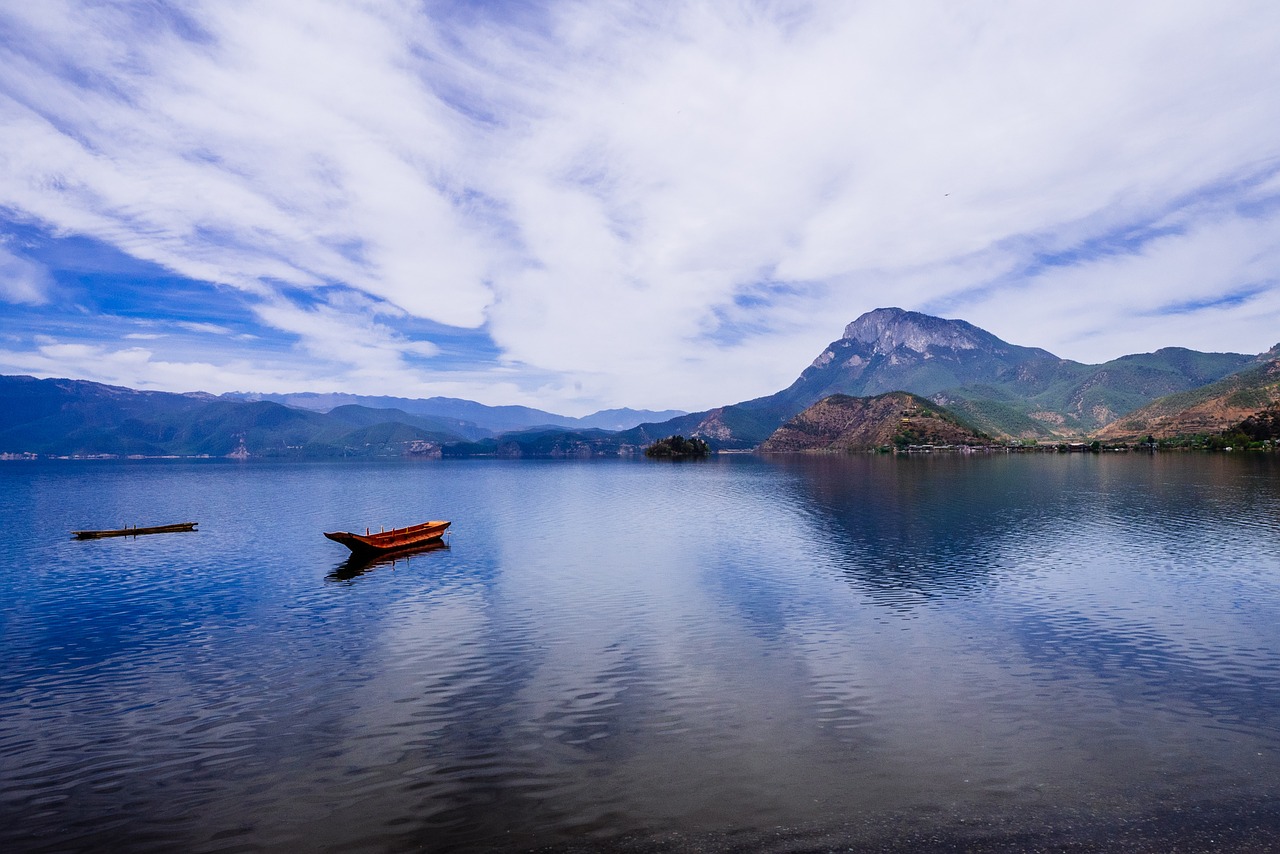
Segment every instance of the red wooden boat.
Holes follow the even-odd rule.
[[[451,525],[449,521],[435,520],[408,527],[382,531],[372,534],[367,528],[365,535],[346,532],[325,532],[323,536],[347,546],[355,555],[371,555],[413,548],[442,539],[444,532]]]

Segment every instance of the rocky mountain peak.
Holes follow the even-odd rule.
[[[984,340],[984,333],[966,322],[939,318],[894,307],[886,307],[867,312],[846,326],[842,339],[869,345],[875,353],[889,353],[901,347],[920,353],[940,347],[956,350],[971,350],[990,346],[991,342]]]

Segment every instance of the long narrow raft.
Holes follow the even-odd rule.
[[[74,539],[92,539],[112,537],[133,536],[167,533],[190,532],[195,530],[197,522],[184,522],[174,524],[145,527],[136,527],[107,530],[81,530],[71,532]]]
[[[451,525],[449,521],[435,520],[408,527],[373,533],[368,532],[364,535],[347,532],[325,532],[323,536],[347,546],[355,555],[377,554],[412,548],[442,539],[444,532]]]

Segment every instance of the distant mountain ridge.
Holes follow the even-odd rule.
[[[66,456],[218,456],[238,455],[300,458],[471,455],[574,457],[616,453],[625,445],[604,428],[545,425],[548,416],[568,423],[631,424],[649,412],[625,409],[604,411],[580,420],[522,407],[490,407],[469,401],[441,398],[424,401],[344,395],[303,395],[316,409],[301,408],[247,394],[221,395],[143,391],[75,379],[38,379],[27,376],[0,376],[0,453]],[[420,411],[372,407],[345,401],[402,402]],[[474,415],[484,423],[449,416],[450,412]]]
[[[626,408],[602,410],[583,417],[565,416],[529,407],[513,405],[491,406],[464,399],[442,397],[416,398],[359,395],[343,393],[273,393],[231,392],[220,396],[226,399],[253,401],[268,401],[293,407],[326,413],[343,405],[356,405],[373,409],[395,409],[413,415],[452,420],[460,425],[472,425],[494,434],[537,427],[559,427],[573,429],[625,430],[646,421],[665,420],[685,414],[682,410],[637,410]]]
[[[287,456],[362,456],[410,449],[415,442],[424,444],[465,441],[464,433],[437,429],[435,422],[394,413],[361,417],[354,410],[330,416],[265,401],[234,401],[202,393],[179,394],[136,390],[79,380],[0,375],[0,452],[59,455],[226,456],[243,449],[253,454]]]
[[[863,397],[904,390],[946,406],[984,432],[1023,438],[1048,438],[1085,435],[1158,397],[1213,382],[1252,363],[1254,356],[1230,353],[1202,353],[1178,347],[1122,357],[1100,365],[1088,365],[1061,358],[1041,348],[1015,346],[965,321],[944,319],[896,308],[880,308],[866,313],[845,327],[842,337],[828,345],[789,387],[772,395],[685,416],[660,424],[645,424],[625,434],[635,442],[676,432],[702,437],[722,448],[751,448],[764,441],[779,426],[814,403],[832,394]]]

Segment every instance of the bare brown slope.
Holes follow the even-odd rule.
[[[988,443],[988,437],[969,428],[941,407],[917,396],[904,392],[893,392],[877,396],[861,398],[842,395],[832,395],[812,405],[777,430],[758,449],[765,454],[821,450],[865,450],[880,447],[911,444],[954,445],[974,445]]]
[[[1122,417],[1094,434],[1100,439],[1114,441],[1138,439],[1150,435],[1160,438],[1201,433],[1218,433],[1280,402],[1280,343],[1260,358],[1260,364],[1198,389],[1167,396]]]

